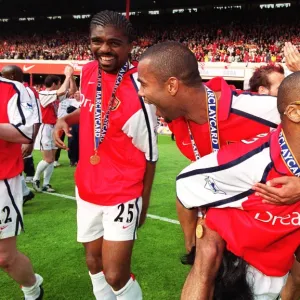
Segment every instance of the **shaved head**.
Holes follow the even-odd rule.
[[[21,68],[15,65],[9,65],[4,67],[3,67],[1,71],[3,77],[7,79],[13,80],[21,82],[23,82],[23,72]]]
[[[164,42],[155,45],[149,48],[145,51],[141,57],[140,61],[149,60],[149,70],[155,77],[159,82],[165,83],[170,77],[174,77],[181,81],[184,85],[191,87],[200,87],[202,82],[198,67],[198,63],[194,54],[185,46],[180,43],[176,42]]]
[[[293,73],[285,78],[282,82],[279,88],[278,92],[277,103],[277,107],[280,114],[281,115],[283,115],[286,109],[289,104],[296,101],[300,101],[300,71]]]

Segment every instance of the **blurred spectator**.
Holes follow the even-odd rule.
[[[259,94],[268,95],[274,96],[277,97],[278,89],[285,76],[284,75],[284,70],[282,66],[280,65],[268,65],[257,68],[250,79],[249,83],[250,89],[251,92],[255,92]]]

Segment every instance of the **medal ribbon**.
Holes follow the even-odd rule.
[[[218,110],[218,104],[217,99],[213,91],[207,87],[206,86],[207,96],[207,108],[208,122],[210,134],[211,146],[213,152],[217,152],[220,148],[219,136],[218,123],[218,118],[217,114]]]
[[[196,160],[199,160],[201,157],[196,144],[192,133],[188,122],[187,121],[187,125],[188,129],[191,142],[193,151],[195,156]]]
[[[287,167],[295,176],[300,177],[300,169],[299,164],[293,155],[286,140],[283,130],[282,129],[279,135],[278,140],[281,150],[281,156],[283,159]]]
[[[108,129],[109,117],[115,98],[116,92],[125,74],[128,69],[129,64],[127,61],[124,66],[118,72],[114,86],[107,110],[104,117],[103,126],[102,125],[102,71],[99,65],[98,70],[98,75],[96,95],[95,103],[94,124],[94,140],[95,152],[103,141],[106,135]]]
[[[208,123],[210,135],[211,144],[212,152],[217,152],[220,148],[219,136],[218,123],[218,116],[217,118],[218,106],[217,99],[213,91],[207,87],[205,85],[206,91],[207,109]],[[190,138],[193,150],[196,160],[200,159],[200,154],[196,144],[192,133],[188,122],[187,121],[187,125]]]

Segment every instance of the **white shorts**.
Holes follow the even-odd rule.
[[[76,188],[77,212],[77,241],[83,243],[90,242],[102,237],[106,240],[111,241],[122,241],[135,240],[137,237],[137,230],[142,207],[142,196],[124,203],[113,206],[104,206],[98,205],[84,201],[79,196],[77,189]]]
[[[23,199],[21,179],[19,175],[13,178],[4,180],[0,180],[0,239],[3,239],[19,235],[21,230],[23,229]]]
[[[287,273],[285,276],[279,277],[273,277],[265,275],[258,270],[252,266],[248,265],[247,274],[247,280],[250,285],[253,289],[254,299],[257,300],[276,300],[279,295],[286,282],[288,275]]]
[[[46,124],[42,124],[39,129],[38,135],[37,135],[34,147],[34,149],[43,151],[44,150],[50,150],[57,149],[53,137],[54,125]]]

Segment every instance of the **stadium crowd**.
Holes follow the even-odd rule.
[[[160,42],[172,40],[182,42],[193,51],[199,62],[285,62],[283,50],[284,42],[290,41],[295,45],[300,46],[300,29],[295,8],[259,9],[249,10],[234,9],[203,11],[186,11],[182,13],[159,15],[135,15],[130,18],[132,22],[138,30],[138,38],[131,53],[133,59],[138,60],[143,52],[150,46]],[[22,22],[17,22],[13,25],[8,23],[0,25],[1,30],[0,37],[0,59],[27,59],[50,60],[92,60],[93,56],[89,48],[89,41],[86,32],[86,20],[65,20],[49,20],[40,24],[36,21],[29,24]],[[276,24],[277,18],[281,20],[280,24]]]
[[[30,199],[25,195],[26,183],[20,174],[23,168],[23,158],[32,158],[33,145],[42,152],[42,158],[37,165],[32,181],[35,192],[55,192],[50,183],[57,156],[57,147],[67,150],[62,133],[71,138],[74,134],[74,125],[80,125],[80,133],[77,137],[77,158],[69,164],[76,167],[77,240],[85,249],[86,263],[94,295],[97,300],[143,300],[143,292],[131,269],[131,257],[137,230],[145,223],[158,154],[156,130],[158,114],[166,121],[181,153],[193,163],[182,171],[176,178],[177,212],[187,252],[181,261],[185,264],[194,264],[183,287],[181,300],[210,299],[252,300],[299,299],[300,273],[299,254],[300,190],[300,155],[298,144],[300,133],[300,113],[297,98],[300,92],[300,54],[288,40],[297,44],[297,25],[289,15],[292,25],[285,22],[280,26],[272,25],[273,16],[268,15],[263,23],[260,15],[251,15],[254,26],[248,27],[248,17],[242,25],[235,9],[224,14],[223,23],[215,21],[211,28],[206,25],[210,14],[203,16],[203,24],[189,23],[186,18],[193,15],[183,13],[178,24],[166,16],[164,29],[154,16],[152,29],[140,27],[140,37],[132,51],[132,43],[136,39],[135,30],[125,17],[112,11],[99,12],[91,20],[89,37],[85,38],[79,30],[66,32],[57,26],[55,36],[50,27],[42,36],[37,32],[31,37],[15,39],[13,45],[6,36],[2,46],[14,53],[12,58],[69,59],[78,56],[83,59],[95,59],[83,66],[79,92],[75,82],[73,66],[65,66],[64,80],[54,75],[48,75],[39,94],[24,83],[22,68],[10,64],[1,69],[0,86],[1,102],[0,127],[1,165],[0,186],[3,196],[0,209],[7,216],[0,216],[0,267],[21,286],[25,300],[43,300],[43,277],[35,273],[29,259],[17,250],[16,238],[23,227],[23,206]],[[269,64],[256,69],[249,82],[251,93],[237,90],[219,76],[203,84],[196,58],[201,61],[218,56],[240,57],[262,55],[281,58],[279,52],[285,53],[287,68],[294,73],[285,78],[283,67]],[[139,60],[139,64],[127,60],[130,54]],[[45,292],[55,298],[46,285]],[[89,40],[91,49],[82,45]],[[283,33],[285,28],[291,28],[287,34]],[[236,23],[228,22],[229,15]],[[264,213],[268,215],[268,220],[262,218]],[[250,51],[255,44],[256,51]]]

